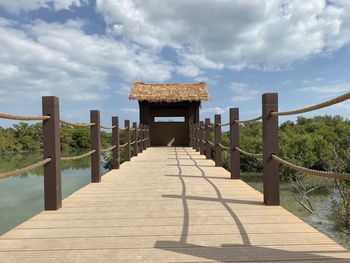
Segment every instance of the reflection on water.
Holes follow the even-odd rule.
[[[43,169],[39,168],[32,173],[25,175],[16,177],[12,177],[0,180],[0,235],[6,232],[21,223],[42,211],[44,206],[43,175]],[[62,162],[62,193],[64,198],[84,186],[90,183],[90,157],[75,161],[66,161]],[[41,154],[15,154],[11,155],[1,156],[0,163],[0,172],[8,171],[27,166],[38,161],[42,158]],[[61,153],[65,156],[77,155],[86,151],[79,152]],[[102,174],[106,172],[102,167]]]
[[[293,194],[291,190],[292,188],[289,183],[281,183],[280,189],[281,199],[281,205],[286,209],[303,220],[317,229],[344,247],[350,250],[350,236],[345,230],[336,228],[332,221],[331,212],[331,196],[325,193],[321,193],[313,194],[309,196],[311,202],[312,202],[315,214],[311,214],[306,211],[300,204],[295,201]],[[262,182],[262,178],[261,174],[246,174],[241,178],[251,186],[261,192],[263,188]]]

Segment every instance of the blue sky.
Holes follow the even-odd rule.
[[[134,80],[152,83],[189,83],[206,80],[212,100],[203,103],[201,117],[211,117],[216,113],[221,113],[227,119],[228,107],[240,107],[241,119],[256,117],[261,114],[261,94],[268,92],[279,92],[280,110],[288,110],[318,103],[350,91],[350,0],[329,1],[319,0],[302,1],[298,0],[245,1],[241,0],[179,0],[175,1],[153,0],[0,0],[0,112],[20,114],[41,114],[41,95],[55,95],[60,97],[61,118],[71,121],[85,122],[89,120],[89,109],[100,109],[104,125],[108,123],[112,115],[118,115],[122,119],[138,120],[138,102],[128,100],[128,92]],[[350,118],[350,103],[346,102],[327,109],[304,115],[311,116],[318,114],[338,114]],[[8,126],[13,122],[1,121],[0,125]],[[289,119],[284,116],[281,121]]]

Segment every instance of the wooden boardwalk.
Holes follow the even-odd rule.
[[[261,194],[242,181],[229,179],[229,172],[219,167],[214,167],[214,163],[189,148],[150,148],[143,153],[122,165],[120,170],[114,170],[103,176],[102,183],[90,184],[76,192],[64,200],[62,209],[55,211],[45,211],[41,213],[0,237],[0,262],[173,262],[207,262],[211,261],[242,262],[350,262],[350,253],[334,242],[281,207],[263,206]]]

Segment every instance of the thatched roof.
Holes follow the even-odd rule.
[[[134,100],[154,102],[168,102],[191,101],[196,101],[209,100],[208,90],[205,83],[206,82],[202,82],[190,84],[148,84],[141,82],[134,82],[128,99]]]

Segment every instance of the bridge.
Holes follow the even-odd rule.
[[[262,116],[249,120],[240,120],[238,108],[230,109],[230,120],[222,124],[220,115],[216,115],[213,123],[208,120],[190,126],[190,147],[150,147],[150,128],[146,125],[131,124],[127,119],[121,129],[117,116],[112,118],[112,126],[101,126],[99,111],[91,111],[90,123],[72,123],[59,119],[58,97],[43,97],[43,116],[19,116],[0,114],[1,118],[43,121],[43,161],[18,170],[0,174],[0,178],[16,176],[44,165],[45,210],[0,237],[0,262],[209,262],[213,261],[232,262],[350,262],[350,253],[332,240],[279,206],[279,165],[285,165],[292,169],[312,175],[345,180],[350,180],[350,174],[313,170],[292,164],[278,155],[278,116],[305,112],[329,106],[350,99],[350,93],[320,104],[288,112],[278,112],[277,94],[263,94]],[[60,166],[62,161],[84,158],[91,157],[91,183],[62,201],[61,193]],[[60,153],[59,124],[88,127],[91,131],[91,151],[81,155],[62,157]],[[240,179],[240,154],[263,159],[264,194],[253,189]],[[263,153],[249,153],[239,147],[239,125],[260,120],[263,124]],[[111,151],[112,170],[104,175],[100,174],[100,154]],[[101,128],[112,130],[113,142],[111,147],[102,150],[99,140]],[[224,145],[221,140],[221,129],[224,125],[230,129],[230,145]],[[230,155],[230,172],[222,167],[221,153],[225,149]],[[121,149],[125,152],[126,162],[119,164]],[[121,145],[119,132],[125,132],[125,140]],[[214,142],[210,139],[214,130]]]

